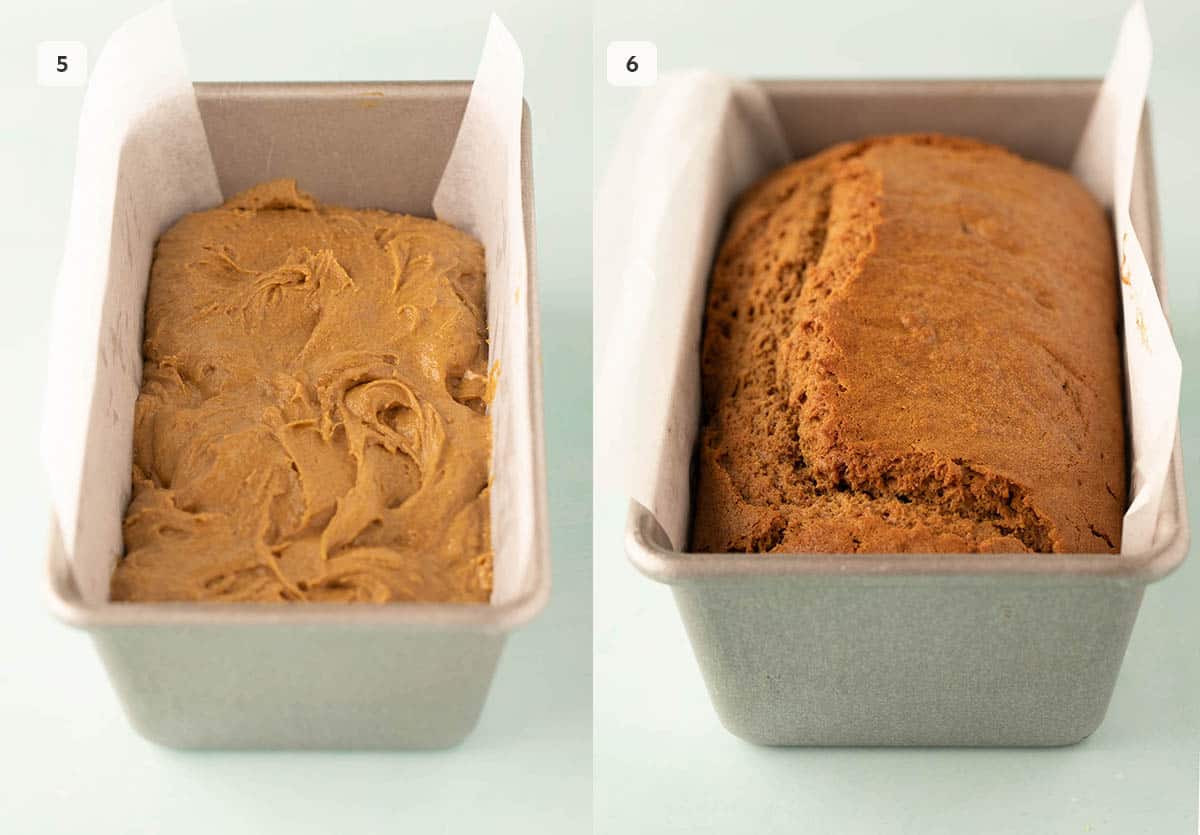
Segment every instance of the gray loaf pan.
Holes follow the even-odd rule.
[[[1076,743],[1091,734],[1103,720],[1146,585],[1176,569],[1187,553],[1189,536],[1178,435],[1159,521],[1160,548],[1141,554],[958,555],[954,554],[695,554],[676,551],[652,514],[636,502],[631,505],[625,536],[627,555],[642,573],[671,587],[716,711],[727,730],[752,742],[770,745],[1054,746]],[[882,133],[935,131],[983,138],[1058,167],[1068,167],[1100,82],[1082,81],[760,82],[779,114],[794,156],[804,156],[837,142]],[[1131,214],[1164,302],[1166,298],[1148,116],[1142,122]]]
[[[534,461],[531,505],[535,508],[530,566],[515,597],[488,605],[422,604],[340,604],[88,603],[82,598],[64,552],[56,520],[51,525],[49,564],[50,602],[56,616],[90,634],[133,726],[146,738],[173,747],[266,748],[442,748],[461,742],[478,721],[507,634],[544,608],[550,586],[540,372],[534,273],[533,207],[529,108],[525,108],[522,131],[523,210],[530,280],[528,351],[532,363],[529,402]],[[431,202],[461,122],[471,85],[459,82],[360,84],[195,84],[199,105],[223,194],[228,195],[272,177],[290,176],[325,202],[433,216]]]

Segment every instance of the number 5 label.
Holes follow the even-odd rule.
[[[37,78],[39,86],[55,86],[59,87],[82,86],[86,83],[88,72],[86,45],[80,42],[56,41],[47,41],[39,44],[37,50]]]
[[[607,50],[607,79],[612,86],[651,86],[657,81],[658,63],[657,49],[654,43],[646,41],[614,41],[609,44]]]

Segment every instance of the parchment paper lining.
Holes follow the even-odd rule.
[[[42,448],[52,491],[52,506],[82,600],[93,605],[106,601],[113,564],[123,551],[121,525],[131,486],[133,408],[141,381],[141,328],[153,246],[159,235],[184,213],[213,207],[223,201],[170,4],[161,4],[129,20],[110,37],[96,64],[82,108],[71,213],[56,292]],[[527,300],[529,296],[520,175],[523,65],[520,49],[498,18],[492,16],[477,75],[459,132],[433,202],[436,216],[478,237],[487,249],[490,366],[498,361],[501,370],[493,403],[492,534],[495,555],[493,605],[518,597],[532,583],[534,477]],[[302,171],[293,174],[304,187]]]
[[[725,215],[734,198],[754,181],[790,160],[779,120],[764,92],[754,85],[712,73],[695,71],[662,75],[656,87],[645,92],[625,128],[597,202],[596,280],[600,285],[596,439],[598,479],[627,493],[653,513],[677,549],[686,548],[690,501],[690,468],[700,412],[698,353],[708,271]],[[1158,520],[1177,427],[1182,367],[1129,213],[1136,146],[1151,62],[1151,44],[1144,8],[1135,1],[1123,21],[1114,57],[1076,153],[1072,171],[1113,213],[1122,292],[1131,444],[1131,500],[1124,519],[1121,552],[1145,553],[1170,531],[1158,531]]]

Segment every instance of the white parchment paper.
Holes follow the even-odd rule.
[[[1181,360],[1158,297],[1147,259],[1131,223],[1130,204],[1139,130],[1152,62],[1152,44],[1144,6],[1137,0],[1124,17],[1112,63],[1101,88],[1071,170],[1112,211],[1122,291],[1125,359],[1129,396],[1131,451],[1131,500],[1123,522],[1122,553],[1139,553],[1157,543],[1159,514],[1177,428],[1182,369]]]
[[[625,127],[597,201],[596,258],[598,352],[595,439],[597,480],[624,492],[652,512],[677,549],[686,546],[690,501],[690,468],[700,412],[699,347],[707,278],[726,212],[741,190],[790,159],[777,115],[761,91],[747,83],[711,73],[687,72],[661,75],[656,87],[646,91]],[[1136,1],[1123,21],[1115,55],[1076,155],[1073,171],[1113,213],[1121,270],[1132,445],[1130,504],[1124,519],[1122,553],[1140,553],[1152,548],[1177,427],[1181,364],[1154,287],[1152,276],[1130,220],[1129,204],[1138,133],[1150,69],[1151,46],[1144,8]]]
[[[42,450],[50,481],[52,505],[73,574],[85,603],[105,602],[112,568],[123,549],[121,523],[131,488],[133,411],[141,380],[141,336],[145,297],[155,240],[182,214],[219,205],[223,200],[170,4],[165,2],[129,20],[111,36],[98,58],[82,107],[70,220],[55,298]],[[495,558],[493,604],[509,601],[525,589],[534,555],[534,496],[528,306],[529,294],[520,172],[523,62],[519,48],[500,20],[493,15],[467,110],[433,203],[439,217],[477,236],[487,249],[490,362],[501,368],[493,402],[492,523]],[[302,188],[305,172],[294,172]]]
[[[113,34],[99,55],[82,106],[70,218],[54,303],[42,444],[54,510],[78,586],[88,602],[104,601],[113,562],[122,549],[121,522],[131,489],[133,407],[141,382],[141,326],[154,240],[181,214],[220,204],[221,195],[170,7],[164,4],[134,17]]]
[[[521,158],[524,65],[518,45],[497,16],[493,15],[472,91],[454,147],[432,203],[437,217],[475,236],[485,245],[488,286],[489,363],[500,367],[490,412],[493,416],[493,488],[491,492],[492,538],[495,560],[493,602],[515,598],[534,554],[533,511],[527,486],[534,483],[531,404],[532,368],[526,341],[531,327],[527,302],[530,296],[522,205]]]

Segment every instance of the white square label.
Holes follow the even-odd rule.
[[[656,44],[646,41],[614,41],[609,44],[607,50],[607,79],[612,86],[650,86],[656,83],[658,71],[658,58]]]
[[[85,44],[75,41],[47,41],[39,44],[37,50],[37,78],[39,86],[53,86],[64,87],[83,86],[86,82],[88,73],[87,52]]]

